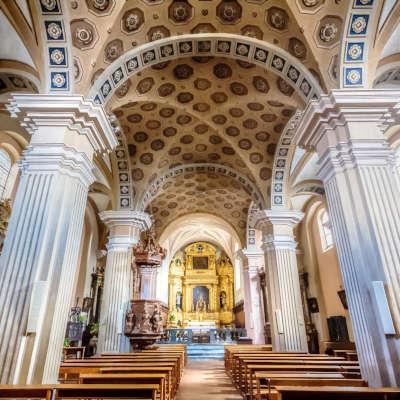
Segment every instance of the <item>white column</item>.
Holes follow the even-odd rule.
[[[132,266],[133,258],[132,247],[140,240],[140,232],[150,228],[151,224],[151,220],[149,215],[143,212],[133,211],[107,211],[100,213],[100,217],[110,230],[109,239],[107,246],[108,250],[100,315],[99,334],[98,350],[100,353],[107,352],[126,352],[130,350],[129,339],[124,336],[124,323],[125,313],[130,302],[133,298],[133,279]]]
[[[333,91],[329,96],[323,96],[320,102],[310,104],[298,129],[299,142],[304,146],[314,148],[319,154],[320,177],[324,181],[332,225],[343,277],[362,374],[369,384],[375,386],[400,386],[400,201],[399,179],[396,175],[393,154],[383,136],[384,124],[398,118],[396,114],[399,107],[400,91],[372,90]],[[379,294],[376,287],[383,284],[384,291]]]
[[[242,252],[244,260],[244,272],[246,276],[246,285],[245,310],[249,315],[246,319],[246,323],[249,323],[250,328],[249,335],[253,340],[253,344],[261,344],[265,343],[264,328],[264,318],[262,302],[262,295],[258,273],[260,267],[264,264],[263,259],[263,252],[251,249],[244,249]]]
[[[88,189],[94,180],[92,158],[95,151],[105,151],[114,147],[117,143],[110,125],[102,109],[84,101],[80,97],[45,95],[20,95],[15,94],[9,107],[10,111],[32,135],[31,142],[20,161],[21,177],[0,261],[0,375],[2,383],[56,383],[66,327],[78,270],[78,257]]]
[[[265,264],[268,292],[268,300],[273,350],[278,351],[307,351],[307,343],[297,263],[296,250],[297,244],[294,238],[294,227],[303,219],[303,213],[289,210],[263,210],[257,214],[257,226],[263,230],[263,248],[265,255]]]

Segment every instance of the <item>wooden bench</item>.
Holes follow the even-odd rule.
[[[41,399],[52,400],[54,390],[52,385],[0,385],[0,398],[10,398],[14,399],[17,398],[34,398]]]
[[[104,374],[84,374],[80,375],[80,384],[85,384],[155,384],[159,385],[159,396],[160,400],[171,399],[170,383],[168,380],[168,375],[164,373],[154,373],[147,371],[148,372],[142,373]]]
[[[255,375],[256,385],[256,391],[255,396],[257,400],[261,400],[263,396],[269,400],[276,400],[277,394],[275,387],[278,386],[325,386],[366,387],[367,385],[365,381],[361,379],[345,379],[342,374],[338,374],[334,373],[330,374],[306,373],[302,374],[295,374],[285,373],[287,374],[257,372]]]
[[[102,399],[111,398],[116,399],[127,398],[137,400],[157,400],[157,394],[160,389],[159,384],[140,384],[118,385],[107,384],[85,385],[80,384],[78,385],[0,385],[0,398],[9,398],[7,399],[24,398],[28,399],[39,398],[48,400],[67,399],[77,399],[81,398],[90,399]]]
[[[400,388],[383,388],[375,389],[371,388],[353,387],[310,387],[278,386],[276,388],[278,400],[359,400],[400,400]]]

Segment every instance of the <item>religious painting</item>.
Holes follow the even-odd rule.
[[[317,298],[313,297],[307,299],[308,308],[311,314],[312,313],[317,313],[319,312],[319,308]]]
[[[207,312],[209,308],[209,290],[207,287],[203,286],[198,286],[193,289],[193,310],[196,312]]]
[[[193,259],[193,269],[199,270],[200,269],[208,269],[208,257],[206,256],[194,256]]]

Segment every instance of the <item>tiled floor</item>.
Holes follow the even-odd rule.
[[[221,360],[189,360],[184,372],[184,373],[176,399],[177,400],[241,400],[242,397],[232,384],[229,378],[225,373],[223,361]]]

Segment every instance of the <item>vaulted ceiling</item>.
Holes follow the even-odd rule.
[[[264,207],[269,206],[274,155],[281,135],[294,112],[305,107],[308,97],[299,92],[302,87],[289,72],[280,73],[279,58],[269,69],[246,58],[239,60],[213,54],[209,56],[174,57],[165,62],[154,63],[124,78],[123,82],[117,84],[104,103],[107,110],[114,113],[122,129],[121,153],[126,159],[115,164],[114,178],[131,182],[133,200],[125,205],[148,210],[154,215],[157,232],[161,233],[170,222],[181,216],[195,212],[208,213],[222,217],[234,227],[240,238],[244,240],[248,208],[252,203]],[[71,35],[75,92],[87,96],[116,60],[146,44],[190,34],[200,34],[204,37],[220,34],[256,39],[284,52],[294,65],[311,75],[323,91],[338,87],[338,69],[340,44],[351,0],[72,0],[62,2]],[[38,63],[39,33],[34,34],[36,46],[31,45],[14,59],[15,63],[24,63],[25,73],[21,82],[0,67],[0,92],[10,90],[1,85],[23,85],[34,91],[38,90],[36,78],[41,72]],[[19,0],[15,11],[0,0],[0,6],[4,12],[0,18],[15,14],[12,21],[24,43],[33,43],[29,31],[34,32],[35,19],[31,17],[32,1]],[[393,21],[396,9],[392,1],[385,1],[381,18]],[[397,48],[392,38],[387,47],[397,54]],[[0,43],[0,56],[10,50],[5,44]],[[41,0],[42,7],[52,7],[53,0]],[[117,183],[122,191],[128,192],[124,185]],[[35,74],[29,70],[36,66],[39,71]],[[16,16],[18,7],[21,15]]]

